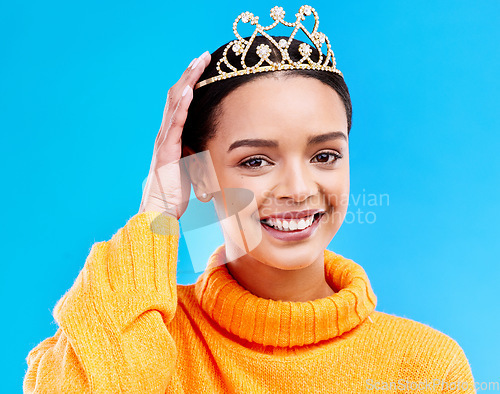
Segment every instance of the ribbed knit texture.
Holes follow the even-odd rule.
[[[195,285],[195,293],[198,301],[207,314],[221,326],[236,335],[249,341],[265,345],[288,347],[307,345],[338,336],[354,328],[374,310],[376,303],[376,297],[372,290],[368,279],[363,269],[352,261],[327,250],[324,251],[325,275],[331,289],[342,289],[332,296],[307,302],[278,301],[260,298],[241,287],[228,271],[225,264],[225,248],[223,244],[212,254],[207,268]]]
[[[94,244],[83,268],[72,287],[56,304],[53,314],[59,327],[54,336],[41,342],[27,356],[28,367],[23,386],[25,393],[335,393],[389,392],[414,393],[474,393],[474,382],[466,356],[458,344],[448,336],[426,325],[407,319],[375,311],[376,299],[364,270],[354,262],[328,250],[324,252],[325,276],[335,295],[306,302],[276,301],[257,297],[239,285],[226,269],[224,245],[219,246],[210,258],[208,267],[193,286],[176,285],[176,272],[179,225],[176,219],[153,212],[144,212],[133,217],[108,241]]]

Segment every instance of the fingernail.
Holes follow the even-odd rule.
[[[194,69],[198,63],[200,59],[201,58],[195,58],[191,64],[191,69]]]
[[[197,68],[196,67],[199,63],[202,57],[198,58],[197,58],[195,62],[193,64],[191,68],[193,69]]]
[[[190,88],[190,87],[188,84],[184,89],[182,93],[182,97],[184,97],[187,93]]]
[[[209,51],[208,50],[204,52],[201,56],[202,57],[207,57],[208,54],[209,56]]]
[[[188,69],[191,68],[191,67],[196,60],[198,58],[194,58],[190,63],[188,66]]]

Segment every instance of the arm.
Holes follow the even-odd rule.
[[[151,211],[147,211],[136,215],[108,241],[94,244],[86,261],[73,286],[56,304],[53,314],[59,328],[54,337],[46,339],[33,349],[27,357],[28,369],[24,379],[23,388],[25,393],[51,392],[164,393],[175,367],[177,353],[174,341],[165,326],[174,318],[177,304],[176,277],[179,224],[176,218]]]

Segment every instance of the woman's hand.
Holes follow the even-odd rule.
[[[179,219],[186,210],[189,201],[191,185],[190,181],[185,172],[180,166],[182,151],[181,137],[189,106],[193,96],[193,87],[200,77],[206,67],[210,62],[210,55],[208,51],[192,61],[177,83],[170,88],[164,110],[161,126],[155,141],[153,156],[147,181],[143,194],[139,212],[150,211],[164,212]]]

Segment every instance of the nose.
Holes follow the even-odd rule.
[[[295,162],[285,166],[284,166],[282,171],[278,174],[278,183],[274,191],[274,195],[276,199],[291,199],[298,203],[302,202],[311,196],[317,194],[318,190],[318,185],[312,172],[308,169],[306,165]]]

